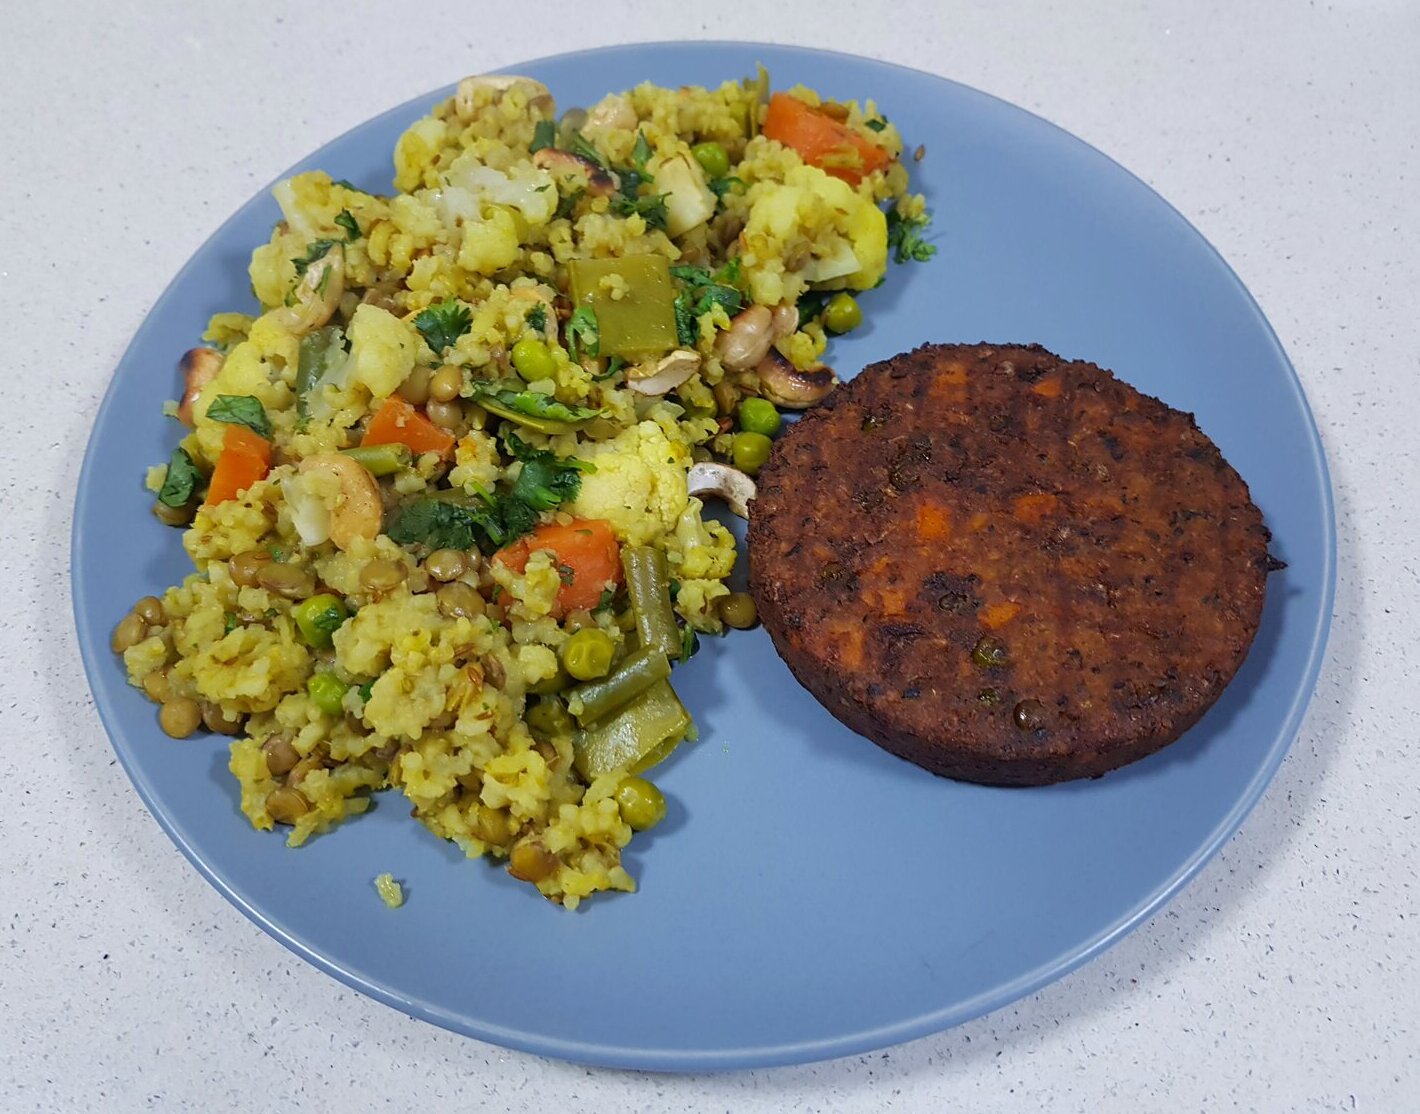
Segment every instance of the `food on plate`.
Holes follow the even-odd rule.
[[[1061,359],[1041,347],[928,345],[870,366],[782,436],[760,473],[749,526],[750,585],[764,624],[795,676],[835,717],[888,750],[940,775],[1000,785],[1033,785],[1101,774],[1158,750],[1177,738],[1215,702],[1243,661],[1258,627],[1270,570],[1269,533],[1242,480],[1193,420],[1089,363]]]
[[[822,361],[830,335],[857,327],[892,261],[929,258],[923,197],[909,193],[900,135],[871,102],[832,102],[803,87],[773,94],[765,73],[714,88],[640,86],[558,114],[551,91],[531,78],[496,74],[470,78],[397,141],[390,195],[313,170],[275,186],[281,218],[249,263],[256,313],[217,313],[199,346],[182,358],[170,414],[187,429],[149,481],[160,521],[178,527],[196,571],[181,584],[139,601],[112,635],[132,682],[160,706],[158,724],[175,739],[206,731],[226,735],[243,811],[256,828],[286,827],[293,846],[366,809],[375,789],[403,792],[421,823],[475,857],[487,855],[568,908],[598,890],[633,890],[621,848],[666,814],[665,796],[644,775],[695,730],[670,681],[704,636],[755,623],[754,603],[726,583],[737,556],[732,534],[704,510],[712,498],[743,514],[783,408],[805,408],[831,395],[838,378]]]

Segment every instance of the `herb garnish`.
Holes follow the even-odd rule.
[[[453,298],[448,298],[429,306],[415,317],[414,324],[436,355],[442,355],[445,349],[452,346],[471,327],[472,317],[470,309]]]

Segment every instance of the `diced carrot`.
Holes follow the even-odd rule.
[[[454,436],[437,426],[405,399],[397,395],[390,395],[369,420],[361,444],[366,446],[397,443],[405,445],[416,455],[434,451],[446,459],[451,453],[457,440]]]
[[[888,151],[824,112],[791,95],[782,92],[771,95],[762,131],[765,136],[794,149],[807,163],[856,186],[866,175],[886,167],[891,160]]]
[[[990,629],[998,629],[1013,619],[1020,612],[1021,604],[1008,600],[994,603],[987,606],[981,611],[979,618],[983,625]]]
[[[618,544],[610,524],[603,520],[579,519],[567,524],[547,524],[495,553],[493,559],[520,573],[524,571],[531,555],[540,550],[552,551],[562,581],[553,612],[560,617],[571,611],[593,609],[600,603],[603,591],[609,586],[621,582],[622,572]]]
[[[1052,376],[1040,380],[1031,387],[1032,391],[1038,395],[1048,398],[1058,398],[1062,392],[1062,383],[1060,379]]]
[[[1055,510],[1058,500],[1055,495],[1047,493],[1033,493],[1016,497],[1013,503],[1013,515],[1018,521],[1033,523],[1039,522]]]
[[[243,425],[228,424],[224,433],[223,447],[212,473],[205,502],[210,505],[220,503],[235,497],[266,476],[270,468],[272,443]]]

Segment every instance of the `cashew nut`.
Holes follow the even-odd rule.
[[[224,356],[215,349],[208,347],[197,347],[184,354],[179,363],[179,371],[183,379],[183,390],[178,409],[178,418],[185,426],[192,427],[194,423],[193,408],[203,388],[217,376],[224,363]]]
[[[773,340],[773,312],[767,307],[760,305],[752,305],[743,310],[732,319],[729,327],[716,338],[716,349],[723,366],[734,371],[745,371],[755,367],[764,359]]]
[[[687,474],[688,495],[699,498],[714,497],[722,499],[733,513],[739,517],[747,519],[749,515],[748,503],[755,498],[757,489],[754,480],[745,473],[727,464],[716,462],[700,462],[692,465]]]
[[[341,550],[347,550],[357,538],[374,539],[381,533],[383,512],[378,485],[374,477],[354,458],[338,453],[320,453],[305,458],[298,464],[298,475],[324,487],[322,480],[334,479],[336,490],[334,504],[329,510],[328,538]],[[302,536],[307,545],[313,544]]]
[[[495,103],[512,90],[519,89],[524,92],[529,107],[535,109],[540,115],[549,116],[556,110],[554,100],[549,90],[542,82],[521,75],[503,74],[488,74],[466,77],[459,82],[454,98],[455,110],[460,120],[470,121],[477,115],[478,109],[477,95],[481,89],[492,94],[484,104]]]
[[[594,136],[598,133],[613,130],[634,130],[639,122],[636,112],[626,97],[616,93],[609,93],[588,111],[582,131],[589,136]]]
[[[839,383],[831,367],[821,364],[806,370],[799,369],[778,351],[771,348],[756,367],[762,396],[782,408],[798,410],[806,409],[822,401]]]
[[[618,177],[589,159],[569,151],[549,147],[541,149],[532,155],[532,161],[535,166],[560,178],[570,177],[585,178],[588,195],[600,197],[609,197],[618,191],[620,185]]]
[[[701,364],[701,356],[693,350],[676,349],[649,368],[636,367],[629,372],[625,384],[629,389],[645,395],[663,395],[681,385],[697,371]]]
[[[295,291],[293,304],[277,311],[277,319],[294,335],[301,336],[327,323],[334,314],[344,293],[344,251],[340,245],[334,244],[318,259],[310,263]]]
[[[773,308],[773,319],[772,326],[773,338],[777,340],[791,335],[798,330],[799,322],[799,313],[796,305],[792,303],[783,303]]]

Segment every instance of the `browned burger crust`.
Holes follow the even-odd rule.
[[[749,525],[750,587],[774,644],[800,682],[843,723],[892,752],[941,775],[991,784],[1033,785],[1101,774],[1159,750],[1196,722],[1236,674],[1258,627],[1270,567],[1269,533],[1242,480],[1188,415],[1138,391],[1091,363],[1062,360],[1041,347],[929,345],[869,367],[781,436],[760,476]]]

